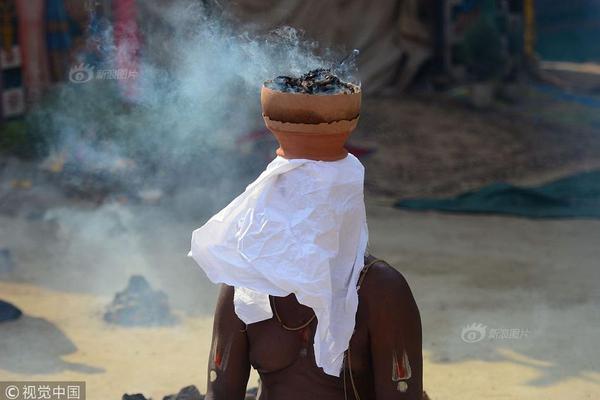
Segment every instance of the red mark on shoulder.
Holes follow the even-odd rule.
[[[218,350],[215,354],[214,359],[213,358],[214,363],[217,368],[221,368],[222,364],[222,353],[219,351]]]
[[[301,332],[302,345],[307,346],[309,343],[311,331],[309,327],[305,327]]]
[[[393,366],[392,364],[392,380],[395,382],[402,380],[408,380],[411,376],[411,369],[406,351],[404,350],[400,359],[399,360],[395,351],[392,359]]]

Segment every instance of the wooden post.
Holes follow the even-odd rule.
[[[535,42],[536,38],[535,25],[535,0],[524,0],[524,6],[523,10],[524,16],[524,49],[525,55],[527,59],[533,59],[535,54]]]

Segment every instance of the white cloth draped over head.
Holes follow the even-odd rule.
[[[244,323],[249,324],[272,318],[269,296],[286,296],[293,293],[299,302],[313,309],[318,320],[314,341],[314,352],[317,365],[330,375],[340,376],[344,355],[354,330],[358,303],[357,282],[363,266],[368,237],[364,199],[364,168],[357,158],[350,154],[345,159],[331,162],[276,157],[261,175],[239,196],[202,226],[193,232],[190,254],[213,283],[223,283],[235,287],[234,302],[235,312]]]

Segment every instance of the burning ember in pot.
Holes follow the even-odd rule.
[[[334,161],[344,159],[348,153],[344,146],[348,137],[357,125],[361,106],[361,86],[342,81],[327,69],[316,69],[305,74],[298,78],[293,78],[281,76],[265,82],[261,90],[261,101],[263,116],[267,127],[276,137],[280,145],[277,154],[288,159],[298,158],[325,161]]]
[[[357,93],[360,89],[355,85],[343,81],[338,77],[332,73],[331,69],[319,68],[310,71],[299,77],[279,76],[272,80],[265,82],[265,86],[271,89],[283,92],[294,93],[317,94],[346,94]]]

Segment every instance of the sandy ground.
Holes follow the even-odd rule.
[[[533,99],[509,110],[476,111],[441,100],[422,98],[382,99],[366,101],[360,128],[353,138],[353,144],[379,150],[365,159],[371,252],[403,271],[409,281],[421,310],[424,330],[425,387],[433,400],[506,399],[600,399],[600,294],[597,287],[600,280],[600,221],[573,220],[547,221],[500,217],[410,213],[389,207],[395,199],[414,196],[452,194],[499,180],[530,184],[600,166],[600,121],[595,110],[576,107],[566,113],[564,107],[532,93]],[[0,297],[22,308],[26,316],[19,320],[0,324],[0,380],[86,380],[89,400],[119,399],[124,392],[142,392],[156,399],[194,383],[204,392],[207,359],[216,289],[186,255],[191,231],[230,199],[211,188],[196,187],[160,207],[126,204],[106,199],[101,205],[65,198],[54,186],[34,180],[24,164],[0,169],[0,250],[9,250],[10,259],[0,257]],[[132,274],[143,274],[154,287],[166,291],[174,312],[182,318],[178,325],[158,328],[124,328],[103,323],[102,313],[116,292],[122,290]],[[9,181],[17,175],[35,181],[31,189],[13,190]],[[467,343],[469,327],[476,326],[484,333],[479,342]],[[195,211],[183,218],[170,212],[178,208]]]
[[[478,217],[406,213],[372,200],[368,203],[372,252],[396,266],[407,276],[421,309],[424,328],[425,386],[433,399],[596,399],[600,394],[600,351],[596,343],[600,334],[598,271],[600,221],[540,221],[495,217]],[[52,222],[0,216],[0,241],[13,249],[16,268],[26,263],[23,273],[0,281],[1,297],[21,307],[27,316],[18,321],[0,324],[0,379],[86,380],[89,400],[117,399],[125,392],[142,392],[157,399],[191,383],[204,390],[207,359],[211,330],[211,315],[215,290],[192,262],[181,255],[187,244],[187,226],[174,224],[159,232],[135,231],[135,221],[129,223],[125,233],[115,239],[104,237],[99,229],[83,240],[78,227],[96,218],[108,219],[105,209],[86,211],[74,222],[58,212]],[[158,328],[125,328],[108,325],[100,318],[114,291],[121,289],[131,273],[144,273],[153,285],[169,292],[174,310],[184,319],[178,326]],[[148,260],[159,254],[173,262],[151,269],[129,257],[127,265],[122,262],[127,248],[148,241],[154,249]],[[486,336],[477,343],[467,343],[460,338],[464,327],[476,323],[487,326]],[[75,254],[112,251],[115,256],[91,265]],[[62,249],[57,255],[48,249],[75,246],[74,254]],[[502,337],[502,330],[520,331],[518,337]],[[25,235],[31,239],[29,246],[18,239]],[[32,253],[30,243],[39,243],[38,251]],[[161,241],[154,240],[157,233],[165,238]]]
[[[499,181],[505,181],[517,184],[534,184],[580,171],[600,168],[600,115],[598,108],[560,101],[532,87],[518,87],[518,100],[513,103],[499,102],[489,109],[477,110],[457,101],[439,96],[419,96],[370,99],[365,102],[358,129],[351,137],[351,143],[377,151],[364,159],[367,173],[366,186],[370,193],[395,199],[408,197],[453,195]]]

